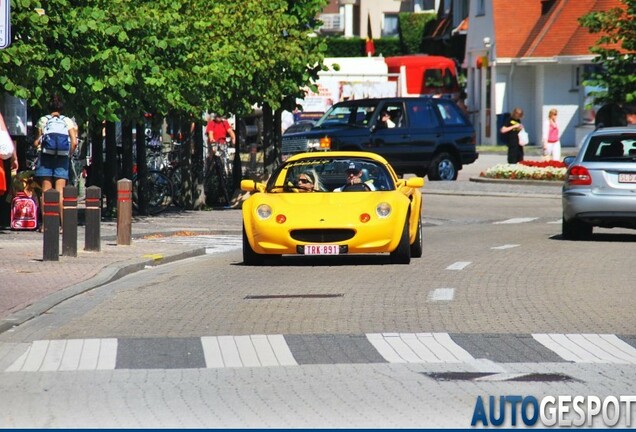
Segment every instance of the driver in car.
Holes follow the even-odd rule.
[[[363,178],[363,171],[359,163],[354,162],[350,162],[348,167],[345,172],[346,176],[345,185],[335,189],[334,188],[334,192],[341,192],[348,189],[353,190],[366,190],[375,191],[376,189],[373,184],[372,180],[364,181]]]

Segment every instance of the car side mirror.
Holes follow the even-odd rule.
[[[566,166],[567,167],[571,166],[574,162],[576,158],[575,156],[566,156],[563,160],[563,162]]]
[[[247,192],[263,192],[266,186],[261,183],[254,180],[248,179],[246,179],[241,181],[240,186],[241,190]]]

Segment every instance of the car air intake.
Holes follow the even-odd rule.
[[[294,230],[291,232],[291,236],[294,240],[311,243],[327,243],[345,241],[354,237],[355,231],[351,229],[304,229],[302,230]]]

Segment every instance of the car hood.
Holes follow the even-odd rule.
[[[391,205],[392,211],[391,217],[399,216],[403,219],[408,210],[409,200],[406,196],[397,191],[377,192],[344,192],[276,193],[265,193],[255,194],[243,203],[243,212],[255,212],[257,207],[262,204],[270,205],[274,217],[279,214],[284,214],[288,219],[302,218],[303,225],[324,222],[326,217],[338,216],[338,218],[357,220],[362,213],[368,213],[373,219],[377,217],[375,211],[378,203],[387,203]]]
[[[342,126],[318,127],[314,127],[310,130],[302,132],[292,133],[283,135],[282,139],[309,138],[328,136],[335,134],[342,134],[343,131],[348,132],[359,132],[368,133],[369,129],[365,127],[346,125],[340,125]]]

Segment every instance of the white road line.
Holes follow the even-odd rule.
[[[492,224],[514,224],[525,223],[533,221],[539,219],[538,217],[534,217],[530,218],[513,218],[502,221],[495,222]]]
[[[636,349],[618,338],[617,336],[605,334],[532,334],[533,338],[554,352],[565,360],[577,363],[600,363],[623,364],[636,364]]]
[[[503,250],[518,247],[521,245],[517,244],[506,244],[499,246],[491,247],[492,250]]]
[[[448,301],[452,301],[454,297],[454,288],[439,288],[430,292],[428,298],[428,302]]]
[[[260,367],[261,365],[256,352],[249,335],[245,336],[236,336],[235,340],[241,359],[243,366],[248,367]]]
[[[283,335],[277,334],[279,335],[268,335],[267,338],[275,354],[278,361],[281,366],[293,366],[298,365],[290,349],[285,340]]]
[[[218,338],[219,344],[223,358],[224,363],[226,367],[240,367],[244,366],[241,359],[234,337],[230,336],[219,336]]]
[[[218,337],[202,337],[201,340],[206,366],[208,368],[222,368],[225,366],[218,341]]]
[[[377,334],[366,334],[369,341],[385,360],[391,363],[448,363],[471,362],[476,360],[469,353],[454,342],[447,333],[387,333]]]
[[[206,249],[206,254],[220,253],[242,248],[242,236],[228,234],[226,235],[220,234],[218,235],[207,235],[185,236],[172,236],[156,238],[146,239],[140,241],[156,242],[174,244],[182,244],[205,247]]]
[[[462,270],[472,263],[470,262],[456,262],[445,268],[448,270]]]
[[[558,219],[560,220],[556,220],[552,221],[546,223],[550,224],[560,224],[562,223],[562,219]]]
[[[283,366],[293,366],[298,365],[282,335],[246,335],[244,336],[232,336],[202,337],[201,341],[207,368],[240,367]]]
[[[117,350],[117,339],[111,338],[109,339],[87,339],[65,340],[46,340],[34,341],[24,354],[5,370],[8,372],[64,371],[87,370],[115,370]]]

